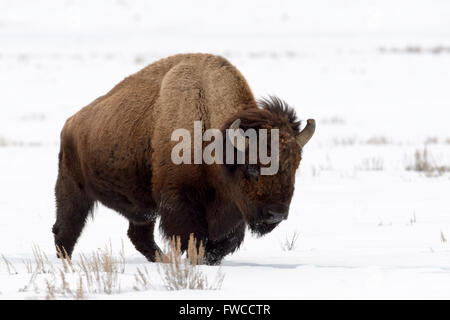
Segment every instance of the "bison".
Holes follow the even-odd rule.
[[[204,244],[206,264],[218,264],[227,255],[238,249],[244,238],[246,226],[256,235],[263,235],[271,231],[283,220],[287,219],[289,206],[294,190],[295,173],[301,160],[302,149],[315,132],[315,120],[308,120],[306,127],[302,130],[294,112],[284,101],[272,96],[257,102],[242,74],[223,57],[207,54],[179,54],[155,62],[123,80],[105,95],[98,98],[67,120],[61,133],[58,176],[55,189],[56,199],[56,221],[52,229],[56,246],[65,250],[70,257],[85,224],[86,219],[97,201],[116,211],[129,220],[128,235],[135,248],[150,261],[155,261],[158,248],[153,235],[156,218],[160,217],[160,229],[165,237],[180,236],[182,250],[186,250],[191,233]],[[225,139],[229,139],[224,130],[231,127],[279,130],[279,171],[273,175],[261,175],[259,171],[261,164],[174,164],[171,160],[171,152],[175,142],[171,140],[171,133],[179,127],[192,131],[193,121],[202,121],[203,130],[210,128],[220,129]],[[234,149],[236,154],[242,150]]]

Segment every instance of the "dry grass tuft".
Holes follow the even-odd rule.
[[[34,245],[32,249],[34,258],[35,258],[35,264],[36,266],[34,272],[38,274],[41,274],[54,273],[55,271],[53,264],[49,261],[48,257],[38,246]]]
[[[3,147],[38,147],[42,146],[42,142],[38,141],[31,141],[13,140],[7,139],[3,137],[0,137],[0,148]]]
[[[407,169],[416,171],[427,172],[431,171],[432,166],[431,166],[430,162],[427,147],[422,150],[424,151],[416,150],[414,158],[414,164]]]
[[[353,136],[349,137],[333,138],[333,145],[338,146],[354,146],[357,142],[357,141],[356,137]]]
[[[384,162],[382,158],[378,157],[373,157],[369,158],[366,158],[362,160],[361,164],[356,167],[358,170],[369,171],[380,171],[384,170]]]
[[[383,222],[381,219],[377,225],[378,227],[391,226],[392,226],[392,222]]]
[[[287,237],[286,238],[284,242],[282,244],[282,249],[285,251],[292,251],[295,249],[297,240],[298,240],[300,234],[296,231],[294,231],[292,235]]]
[[[4,261],[7,271],[9,275],[17,275],[18,273],[16,269],[12,263],[3,255],[2,256],[2,260]]]
[[[31,275],[30,279],[26,285],[23,288],[19,289],[19,292],[26,292],[30,290],[32,286],[33,288],[34,286],[34,291],[37,292],[39,292],[38,286],[35,281],[37,281],[36,280],[38,273],[34,272]]]
[[[121,292],[120,275],[125,273],[125,256],[123,244],[118,254],[113,252],[111,244],[89,254],[81,254],[78,259],[72,261],[64,250],[57,248],[58,262],[52,262],[38,246],[33,246],[34,261],[28,260],[23,260],[24,270],[31,275],[27,284],[18,291],[27,292],[31,291],[48,299],[83,299],[90,294],[115,294]],[[172,239],[168,245],[166,254],[158,257],[157,270],[163,281],[164,286],[169,290],[193,289],[202,290],[215,290],[221,287],[224,276],[220,269],[211,285],[201,265],[204,261],[205,251],[202,243],[197,243],[196,239],[191,235],[185,258],[182,253],[180,239]],[[137,269],[134,275],[135,282],[133,289],[139,291],[152,289],[149,270],[145,267]],[[3,254],[1,257],[9,274],[13,275],[18,273],[17,269]]]
[[[337,125],[341,125],[345,124],[345,120],[342,118],[338,116],[330,116],[332,117],[328,117],[320,119],[320,123],[322,124]]]
[[[83,299],[86,294],[111,294],[120,292],[119,274],[125,273],[125,257],[123,245],[121,250],[118,255],[113,254],[111,243],[104,248],[94,252],[90,255],[81,254],[78,262],[74,264],[65,250],[57,249],[60,265],[52,263],[44,252],[37,246],[33,246],[34,263],[29,260],[23,260],[27,273],[32,273],[29,281],[19,292],[26,292],[34,289],[34,293],[39,293],[43,283],[46,299],[55,299],[61,297],[72,299]],[[3,256],[7,268],[10,273],[17,272],[13,265]],[[37,276],[41,275],[43,279]]]
[[[425,146],[426,145],[438,144],[439,141],[437,137],[427,137],[425,140],[424,144],[425,142]]]
[[[71,259],[68,254],[66,250],[63,248],[61,249],[60,247],[56,246],[57,254],[59,258],[63,265],[64,271],[65,272],[69,272],[69,268],[71,271],[71,272],[75,272]]]
[[[428,176],[442,175],[446,172],[450,172],[450,166],[440,166],[436,164],[429,153],[426,147],[422,150],[416,150],[413,163],[406,166],[406,170],[412,171],[423,172]]]
[[[133,288],[137,291],[146,290],[150,289],[151,288],[151,284],[150,277],[148,270],[145,266],[143,270],[139,268],[137,268],[137,272],[135,274],[135,284]]]
[[[187,255],[189,261],[191,265],[200,265],[204,263],[204,258],[205,252],[204,247],[202,242],[201,241],[198,247],[197,245],[197,241],[191,233],[189,240]]]
[[[111,294],[120,292],[119,274],[125,272],[125,262],[123,248],[118,257],[114,256],[111,244],[103,249],[94,252],[90,255],[81,254],[79,261],[75,265],[64,250],[57,249],[58,255],[60,259],[62,268],[58,268],[58,272],[51,274],[51,280],[46,279],[47,295],[47,299],[53,299],[59,296],[75,299],[83,299],[87,293],[92,294]],[[73,281],[68,281],[68,277]]]
[[[123,247],[123,243],[118,258],[113,255],[111,243],[105,249],[94,252],[89,256],[82,254],[80,256],[80,260],[77,265],[77,270],[81,279],[81,287],[83,287],[83,281],[85,284],[86,291],[90,293],[102,293],[111,294],[116,292],[120,292],[119,274],[124,273],[125,271],[125,257]]]
[[[417,222],[416,215],[414,212],[412,217],[410,217],[409,225],[411,225],[411,226],[415,224]]]
[[[51,281],[46,278],[47,295],[47,299],[53,299],[59,296],[75,299],[83,299],[86,294],[111,294],[120,292],[119,274],[125,272],[125,262],[123,248],[118,257],[113,254],[111,243],[103,249],[94,252],[90,255],[81,254],[79,262],[74,265],[64,250],[57,249],[58,255],[60,259],[62,268],[58,268],[58,272],[51,275]],[[73,281],[68,281],[68,276]]]
[[[447,241],[447,240],[443,232],[441,230],[440,235],[441,242],[446,243]]]
[[[172,238],[165,249],[166,253],[161,257],[157,252],[158,271],[163,281],[165,287],[169,290],[181,290],[185,289],[208,290],[215,290],[220,289],[224,278],[223,272],[219,271],[213,284],[209,284],[207,276],[202,271],[199,266],[204,260],[205,250],[201,241],[197,247],[197,242],[191,233],[188,245],[187,253],[187,257],[183,258],[181,247],[181,242],[180,237]]]
[[[22,261],[24,265],[27,272],[28,274],[33,273],[33,266],[32,261],[27,259],[28,260],[23,259]]]
[[[388,144],[388,139],[384,136],[374,136],[370,138],[366,141],[367,144],[374,145],[384,145]]]

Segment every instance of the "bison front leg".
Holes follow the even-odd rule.
[[[137,250],[141,253],[151,262],[156,262],[156,251],[161,255],[162,252],[154,240],[154,232],[155,220],[149,224],[143,225],[137,225],[130,222],[128,231],[128,235],[131,241]]]
[[[197,203],[183,199],[181,200],[174,195],[169,205],[159,207],[160,221],[160,227],[166,239],[179,238],[181,246],[181,251],[184,252],[188,249],[189,240],[192,234],[196,240],[198,245],[207,241],[208,228],[203,207]]]
[[[206,244],[205,251],[205,263],[209,265],[216,265],[220,264],[223,258],[227,255],[237,250],[240,246],[244,239],[245,233],[245,225],[246,224],[242,223],[231,233],[221,240],[217,241],[208,240]]]

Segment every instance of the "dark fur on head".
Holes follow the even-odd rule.
[[[301,121],[298,120],[294,109],[281,99],[275,96],[270,95],[268,98],[260,98],[257,102],[259,108],[246,109],[236,114],[227,121],[224,125],[223,130],[228,129],[231,124],[237,119],[241,119],[240,129],[246,130],[251,128],[255,129],[268,128],[280,128],[288,126],[292,129],[292,134],[297,135],[300,131]]]
[[[261,98],[256,101],[259,107],[270,112],[275,115],[277,115],[281,118],[287,118],[288,119],[292,129],[294,132],[298,133],[300,130],[301,121],[297,120],[297,117],[294,109],[288,105],[285,101],[275,96],[270,95],[268,98]]]
[[[293,194],[295,173],[301,159],[301,151],[295,139],[300,131],[300,122],[297,118],[295,112],[287,103],[275,96],[271,96],[258,101],[259,108],[245,109],[227,120],[223,128],[224,133],[236,119],[241,119],[240,128],[244,130],[253,129],[279,129],[280,149],[279,172],[272,176],[262,176],[248,180],[246,173],[252,165],[248,165],[248,156],[244,165],[236,164],[237,152],[234,148],[235,164],[225,165],[226,171],[231,185],[240,185],[240,191],[232,194],[230,198],[235,200],[246,221],[252,232],[258,235],[267,234],[275,228],[277,224],[266,224],[263,220],[263,212],[267,205],[283,205],[288,207]],[[270,133],[268,139],[268,151],[270,151]],[[225,133],[223,139],[228,139]]]

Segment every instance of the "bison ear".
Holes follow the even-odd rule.
[[[297,135],[296,140],[299,146],[302,147],[309,141],[314,134],[316,125],[314,119],[309,119],[308,118],[306,127]]]

